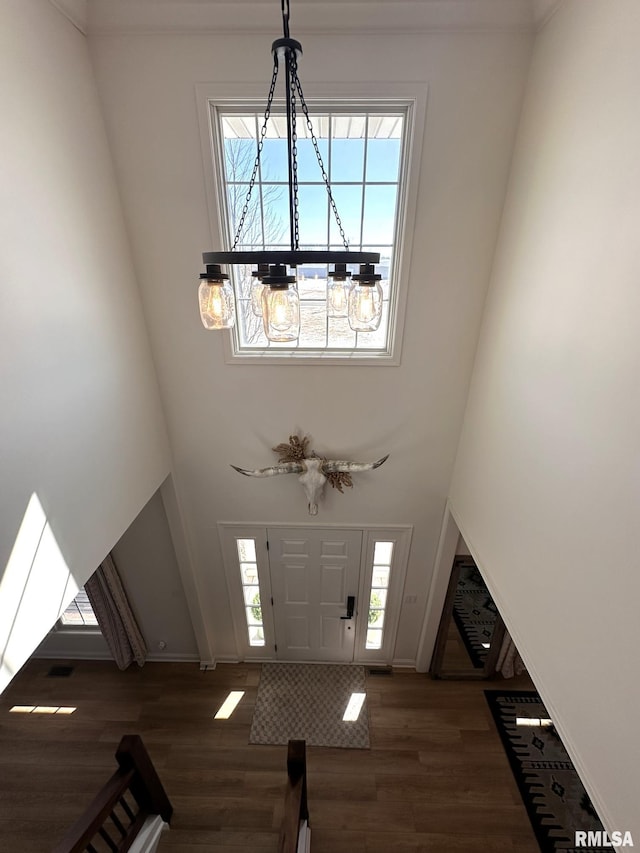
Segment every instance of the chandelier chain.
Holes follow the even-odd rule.
[[[331,189],[328,176],[325,169],[317,139],[314,132],[308,109],[297,73],[297,64],[294,57],[292,65],[292,73],[297,91],[301,102],[301,107],[305,117],[308,131],[313,145],[328,197],[334,216],[345,250],[349,251],[349,246]]]
[[[246,217],[248,213],[250,200],[255,183],[258,171],[267,130],[267,126],[270,116],[278,73],[278,63],[277,56],[274,56],[274,64],[271,82],[262,126],[258,143],[257,152],[250,180],[248,189],[233,243],[232,252],[237,248],[243,230]]]
[[[291,143],[293,202],[292,212],[294,228],[294,247],[297,251],[299,247],[299,199],[298,195],[297,158],[298,151],[297,146],[297,112],[296,108],[295,69],[295,54],[294,52],[291,68],[291,79],[287,82],[291,90]]]

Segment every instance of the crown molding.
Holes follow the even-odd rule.
[[[88,13],[87,0],[50,0],[50,3],[62,14],[81,32],[86,35],[88,28]]]
[[[557,0],[294,0],[291,19],[292,30],[297,34],[309,33],[328,34],[349,33],[390,34],[424,32],[487,32],[502,31],[533,32],[537,27],[534,4],[546,5]],[[227,34],[236,32],[279,35],[281,27],[280,7],[276,0],[85,0],[88,14],[87,31],[91,36],[128,33],[147,34],[178,32],[186,34],[198,33]],[[50,0],[65,5],[73,0]]]

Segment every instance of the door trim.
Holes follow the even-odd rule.
[[[364,618],[356,619],[356,633],[353,663],[387,664],[392,663],[402,604],[402,599],[413,530],[413,526],[406,524],[379,525],[375,524],[322,524],[323,529],[361,531],[363,536],[361,553],[360,574],[357,608]],[[230,613],[232,618],[238,661],[277,661],[272,607],[262,606],[265,639],[265,647],[249,647],[235,540],[239,537],[256,539],[256,551],[262,603],[271,601],[270,574],[267,546],[267,529],[309,529],[314,526],[307,523],[242,523],[220,520],[217,525],[226,579]],[[394,541],[393,565],[389,591],[383,648],[378,650],[365,650],[367,620],[363,615],[367,611],[373,556],[373,545],[376,540]]]

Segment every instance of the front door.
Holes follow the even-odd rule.
[[[274,622],[278,659],[292,661],[352,662],[354,655],[355,622],[363,532],[355,530],[291,529],[276,528],[268,530],[269,556]],[[349,596],[354,598],[353,616],[348,618],[347,605]]]

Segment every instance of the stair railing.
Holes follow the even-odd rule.
[[[289,740],[288,745],[287,768],[288,776],[283,817],[279,845],[279,853],[295,853],[308,850],[310,842],[310,831],[308,826],[309,816],[307,800],[306,745],[305,740]]]
[[[168,825],[173,809],[142,740],[139,735],[126,735],[121,740],[115,755],[119,767],[98,793],[85,812],[53,849],[52,853],[94,853],[98,848],[120,853],[128,851],[148,818],[159,814]]]

